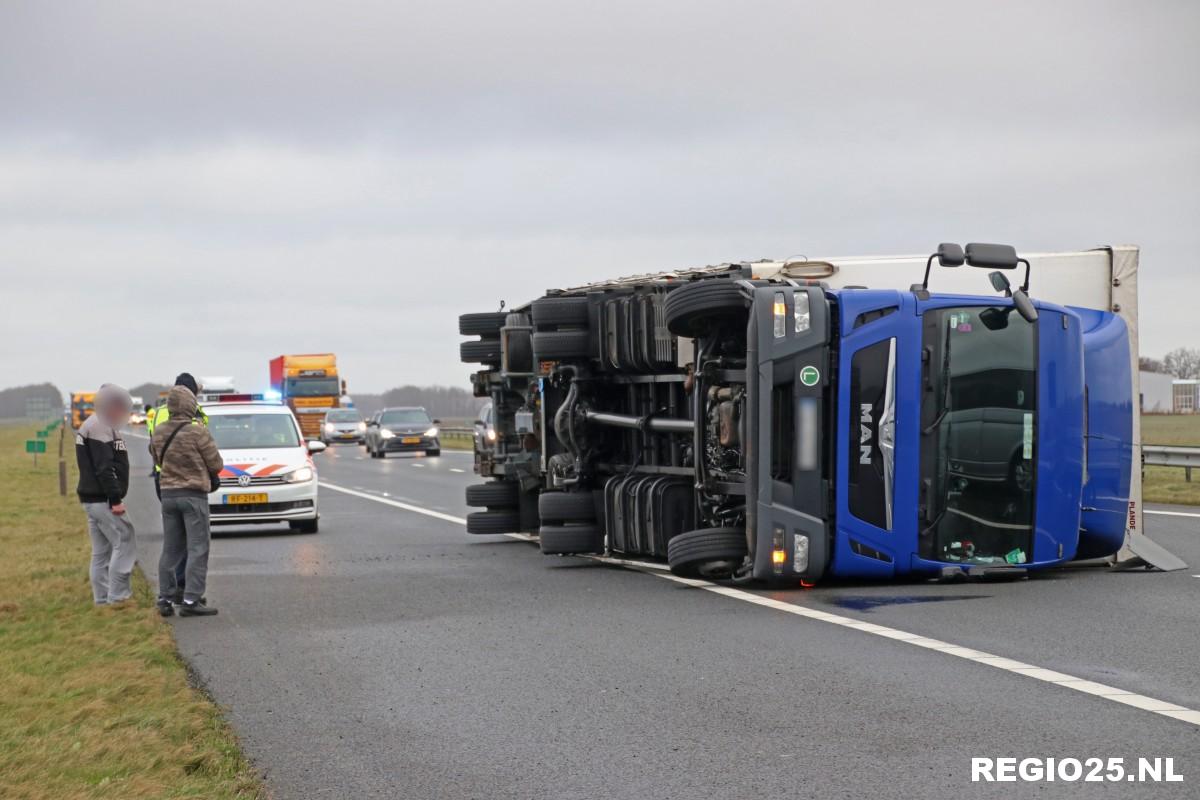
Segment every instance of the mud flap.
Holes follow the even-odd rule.
[[[1113,571],[1125,571],[1137,569],[1152,569],[1166,572],[1186,569],[1188,564],[1153,541],[1143,534],[1131,534],[1127,537],[1124,547],[1118,552],[1112,565]]]

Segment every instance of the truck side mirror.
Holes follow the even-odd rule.
[[[1029,297],[1023,290],[1019,289],[1012,294],[1013,303],[1017,310],[1025,320],[1031,323],[1036,322],[1038,318],[1038,311]]]
[[[989,274],[989,278],[994,289],[999,292],[1003,293],[1005,297],[1012,297],[1011,285],[1007,278],[1002,272],[996,271]]]
[[[927,290],[932,263],[936,259],[941,267],[958,267],[964,263],[964,255],[961,246],[955,243],[940,243],[936,252],[928,258],[922,284],[915,284],[910,288],[921,300],[928,299],[929,295]]]
[[[1006,269],[1014,269],[1018,264],[1018,258],[1015,248],[1010,245],[977,243],[969,243],[966,248],[965,259],[970,266],[985,268]]]
[[[934,255],[937,259],[940,266],[947,267],[956,267],[961,266],[964,262],[964,253],[962,247],[955,243],[940,243],[936,252]]]

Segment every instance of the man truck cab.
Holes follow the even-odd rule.
[[[1133,385],[1131,333],[1116,310],[1067,306],[1029,297],[1030,264],[1007,245],[943,245],[925,262],[926,280],[907,289],[836,286],[818,279],[837,273],[834,263],[753,263],[603,282],[545,297],[497,321],[497,345],[489,350],[484,314],[465,315],[459,326],[483,339],[463,346],[464,360],[479,360],[488,367],[474,377],[475,390],[492,398],[497,439],[484,473],[494,481],[468,489],[468,503],[488,507],[468,517],[469,532],[536,531],[546,553],[611,552],[666,560],[676,573],[695,576],[814,581],[824,576],[887,577],[909,574],[1014,573],[1117,552],[1135,515]],[[993,270],[989,279],[973,269],[970,294],[930,292],[930,268],[935,261],[944,267],[973,266]],[[1014,290],[1005,274],[1023,267],[1024,282]]]

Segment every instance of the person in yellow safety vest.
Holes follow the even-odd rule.
[[[152,437],[155,428],[169,419],[165,398],[160,406],[150,409],[146,415],[147,434]],[[176,379],[174,385],[182,385],[190,390],[198,397],[200,388],[191,374],[186,372],[180,374]],[[208,425],[208,418],[201,407],[197,413],[197,419],[203,424]]]
[[[164,399],[163,404],[151,410],[147,415],[147,433],[152,439],[155,428],[169,419],[169,413]],[[195,379],[190,373],[185,372],[177,376],[174,383],[175,386],[183,386],[190,390],[193,395],[199,396],[200,388]],[[186,551],[176,571],[176,579],[180,594],[183,592],[187,562]],[[197,408],[197,418],[192,423],[208,425],[209,420],[202,408]],[[154,477],[162,468],[155,463],[150,477]],[[200,603],[204,603],[205,599],[201,598]]]

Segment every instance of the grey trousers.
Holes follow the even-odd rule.
[[[207,496],[176,496],[164,495],[161,502],[164,540],[159,565],[159,597],[171,601],[179,590],[176,578],[176,570],[186,556],[184,596],[185,601],[195,601],[204,596],[210,543],[210,516]]]
[[[135,562],[135,530],[127,515],[115,515],[107,503],[82,503],[88,520],[88,526],[92,547],[90,573],[94,602],[100,604],[120,602],[131,597],[131,575]]]

